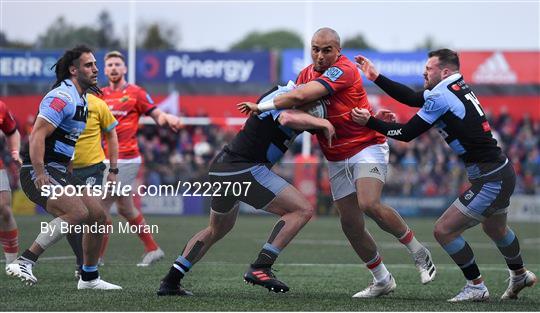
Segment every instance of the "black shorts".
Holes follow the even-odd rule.
[[[495,214],[505,214],[510,203],[510,198],[515,188],[516,180],[515,170],[509,160],[505,165],[493,173],[477,179],[471,180],[471,187],[463,193],[455,200],[454,204],[463,214],[476,220],[482,222],[488,217]]]
[[[42,196],[41,191],[37,189],[34,183],[35,178],[34,171],[31,165],[23,165],[20,171],[20,180],[22,189],[28,198],[33,202],[41,206],[46,209],[48,197]],[[51,184],[56,185],[66,186],[71,185],[75,186],[78,185],[83,185],[82,181],[81,181],[75,177],[70,173],[59,169],[47,164],[45,167],[45,172],[49,175]]]
[[[211,203],[212,210],[219,213],[226,213],[232,210],[238,201],[243,202],[252,206],[256,209],[263,209],[285,188],[290,184],[281,177],[273,172],[265,165],[256,163],[246,167],[246,163],[235,166],[234,162],[226,164],[226,171],[222,163],[214,163],[210,166],[209,177],[210,181],[213,187],[213,195]]]
[[[96,164],[80,168],[73,169],[73,175],[80,180],[84,185],[88,185],[92,186],[97,185],[102,185],[103,183],[104,172],[106,165],[102,162]]]

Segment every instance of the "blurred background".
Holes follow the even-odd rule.
[[[107,85],[103,72],[103,56],[109,50],[122,50],[128,58],[130,81],[144,87],[161,109],[184,118],[185,127],[177,134],[142,119],[137,139],[145,162],[137,183],[156,186],[204,179],[209,161],[240,130],[244,117],[234,108],[237,102],[257,100],[258,96],[275,85],[294,81],[298,72],[310,62],[309,45],[312,34],[320,27],[332,27],[340,34],[344,54],[350,58],[360,53],[369,57],[380,71],[389,77],[417,89],[422,89],[422,75],[428,51],[444,47],[459,51],[464,78],[472,87],[489,119],[494,134],[515,167],[518,177],[510,215],[514,220],[540,221],[540,12],[538,1],[504,2],[450,2],[416,1],[412,2],[312,1],[271,2],[265,1],[180,1],[163,3],[146,1],[38,1],[26,2],[1,0],[0,8],[0,100],[6,103],[16,119],[24,142],[28,139],[40,100],[54,82],[54,74],[50,68],[66,49],[84,42],[95,49],[100,71],[99,86]],[[405,143],[390,140],[390,171],[384,191],[384,201],[396,208],[403,216],[438,216],[469,185],[463,166],[434,129],[413,142]],[[291,150],[274,170],[299,188],[316,206],[318,215],[335,215],[325,162],[314,136],[304,144],[300,135]],[[162,196],[138,198],[137,205],[147,214],[204,215],[210,210],[208,197]],[[20,191],[16,165],[11,162],[4,140],[0,139],[0,155],[8,167],[13,192],[13,209],[17,215],[42,213]],[[393,109],[400,121],[405,121],[416,112],[395,102],[374,85],[364,80],[372,107]]]

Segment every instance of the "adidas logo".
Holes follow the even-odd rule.
[[[377,167],[372,168],[369,172],[372,173],[379,175],[380,175],[380,173]]]
[[[477,70],[472,74],[472,78],[475,83],[504,83],[508,84],[517,82],[517,76],[514,71],[512,71],[504,56],[501,52],[495,52],[495,53],[478,66]]]

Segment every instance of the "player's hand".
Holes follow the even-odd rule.
[[[351,112],[352,120],[358,124],[364,127],[371,116],[370,112],[366,109],[354,108]]]
[[[354,57],[356,62],[357,62],[357,67],[363,72],[367,79],[371,80],[369,81],[374,81],[379,75],[379,73],[371,61],[364,56],[360,55]]]
[[[41,190],[41,188],[46,185],[51,185],[50,180],[48,175],[44,173],[40,173],[42,174],[37,174],[34,183],[36,187],[40,192]]]
[[[396,120],[396,115],[392,111],[385,109],[381,109],[375,114],[375,118],[388,122],[395,123],[397,119]]]
[[[117,174],[110,172],[109,172],[107,176],[107,181],[111,182],[112,183],[117,182]]]
[[[252,114],[257,114],[261,113],[259,109],[258,110],[258,106],[256,103],[248,102],[243,102],[238,104],[237,103],[237,108],[240,112],[245,114],[247,115],[251,113]]]
[[[16,163],[17,167],[21,167],[23,162],[22,161],[19,154],[19,151],[15,150],[11,152],[11,156],[12,160]]]
[[[167,123],[170,129],[177,133],[182,127],[182,125],[179,117],[175,116],[171,114],[167,114],[166,119],[167,117]]]
[[[331,147],[332,145],[332,141],[336,136],[335,128],[334,127],[329,121],[325,120],[326,121],[325,125],[323,129],[324,136],[327,138],[328,146]]]

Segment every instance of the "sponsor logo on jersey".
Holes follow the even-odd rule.
[[[338,78],[342,76],[344,72],[340,69],[337,67],[331,67],[325,71],[323,75],[329,78],[331,81],[335,82]]]
[[[118,110],[112,110],[112,106],[111,108],[110,106],[111,112],[113,115],[114,116],[124,116],[128,115],[128,111]]]
[[[402,129],[400,128],[401,129],[394,130],[390,130],[387,132],[387,136],[391,136],[402,135]]]
[[[123,103],[128,101],[129,100],[129,96],[124,96],[118,100],[120,101],[119,102]]]
[[[71,96],[67,93],[63,91],[59,90],[57,91],[57,95],[61,96],[65,98],[69,101],[71,102],[72,100]]]
[[[50,108],[59,113],[60,112],[61,112],[66,105],[66,103],[62,100],[59,98],[54,98],[51,102],[49,106],[50,106]]]

